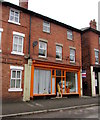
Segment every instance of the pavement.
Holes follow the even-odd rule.
[[[60,98],[44,99],[32,100],[28,102],[24,102],[22,101],[16,102],[2,103],[2,115],[0,117],[11,117],[23,115],[35,114],[37,113],[48,112],[62,110],[73,109],[85,107],[96,106],[100,105],[98,104],[99,102],[99,97],[89,97],[83,96],[85,97],[72,98],[62,97],[64,98]]]

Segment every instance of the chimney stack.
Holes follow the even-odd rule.
[[[94,19],[90,21],[90,27],[96,30],[97,28],[95,19]]]
[[[24,8],[27,9],[28,9],[28,0],[19,0],[19,6]]]

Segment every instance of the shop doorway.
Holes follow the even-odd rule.
[[[61,96],[61,77],[56,77],[56,96]]]
[[[95,72],[95,86],[97,96],[99,93],[99,83],[98,76],[98,72]]]

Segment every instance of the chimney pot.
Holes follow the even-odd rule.
[[[24,8],[27,9],[28,9],[28,0],[19,0],[19,6]]]
[[[94,19],[90,21],[90,27],[96,30],[97,28],[95,19]]]

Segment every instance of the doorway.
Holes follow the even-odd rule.
[[[98,76],[98,72],[95,72],[95,86],[97,96],[99,93],[99,83]]]

